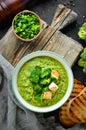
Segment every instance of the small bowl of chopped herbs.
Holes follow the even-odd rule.
[[[14,18],[12,22],[12,28],[14,33],[17,38],[23,41],[29,42],[37,38],[41,32],[41,20],[39,16],[35,13],[31,11],[27,10],[22,10],[24,11],[19,12]]]

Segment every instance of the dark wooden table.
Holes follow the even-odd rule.
[[[82,44],[83,47],[86,47],[86,42],[83,41],[78,38],[77,33],[79,28],[82,24],[82,23],[86,21],[86,1],[84,0],[33,0],[33,2],[27,6],[29,7],[25,8],[33,11],[37,13],[41,18],[43,20],[50,25],[52,21],[53,16],[58,5],[59,4],[63,4],[67,6],[69,8],[75,11],[78,15],[78,16],[77,20],[73,23],[69,25],[60,31],[63,33],[77,41],[81,44]],[[72,69],[74,74],[74,78],[78,79],[79,80],[86,85],[86,74],[83,73],[82,70],[77,64],[78,58],[76,62],[73,66]],[[10,27],[11,25],[11,20],[10,22],[6,24],[7,25],[1,27],[0,32],[0,39],[4,36]],[[45,116],[49,116],[49,114],[46,114],[45,115]],[[54,114],[52,113],[50,114],[50,115]]]

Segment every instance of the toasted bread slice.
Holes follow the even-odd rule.
[[[75,79],[74,82],[74,87],[71,95],[68,101],[60,108],[59,113],[59,118],[62,125],[66,128],[72,127],[76,122],[70,119],[70,118],[67,114],[67,107],[69,102],[77,96],[78,96],[79,93],[83,90],[84,86],[81,82]]]
[[[74,88],[71,95],[71,98],[73,98],[77,96],[78,96],[78,95],[84,87],[84,86],[81,82],[76,79],[74,79]]]
[[[86,86],[80,93],[77,97],[73,98],[68,104],[67,109],[67,114],[70,119],[76,123],[82,123],[86,122]]]
[[[65,104],[65,105],[61,107],[59,114],[60,123],[66,128],[72,127],[75,123],[71,120],[70,119],[67,115],[67,111],[66,107],[67,109],[67,104]]]

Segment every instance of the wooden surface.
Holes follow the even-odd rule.
[[[34,41],[30,43],[26,43],[19,40],[15,37],[13,33],[13,32],[11,27],[6,34],[0,41],[0,53],[14,66],[16,65],[21,58],[25,55],[34,51],[41,50],[46,50],[53,51],[60,54],[61,55],[65,58],[70,65],[70,66],[74,66],[73,65],[78,57],[83,48],[79,43],[68,37],[60,32],[59,30],[63,28],[72,22],[76,21],[77,15],[75,12],[68,8],[62,5],[60,5],[58,6],[53,19],[52,22],[51,26],[46,24],[43,20],[42,22],[43,26],[41,36],[40,34],[39,38]]]

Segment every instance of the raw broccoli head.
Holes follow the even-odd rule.
[[[80,67],[84,67],[86,65],[86,61],[82,59],[79,59],[78,64]]]
[[[80,56],[81,58],[82,59],[86,61],[86,48],[84,48],[83,51]]]
[[[86,41],[86,21],[79,29],[78,34],[79,38],[85,41]]]
[[[78,65],[81,67],[83,67],[83,72],[86,73],[86,48],[84,48],[80,56],[80,59],[78,61]]]
[[[86,73],[86,64],[83,69],[83,72]]]

